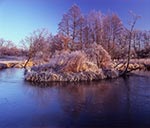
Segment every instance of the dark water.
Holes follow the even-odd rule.
[[[42,87],[36,86],[39,84],[33,84],[23,81],[23,70],[19,69],[8,69],[0,71],[0,128],[37,128],[70,127],[135,127],[150,127],[150,76],[146,75],[145,77],[141,76],[131,76],[125,79],[121,78],[96,82],[69,83],[51,83],[47,88],[46,85],[39,85],[46,87]]]

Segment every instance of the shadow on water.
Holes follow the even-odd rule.
[[[4,93],[0,94],[0,99],[2,99],[0,102],[0,113],[3,113],[0,116],[0,127],[9,127],[13,126],[24,127],[146,127],[150,126],[149,118],[150,116],[150,82],[149,77],[142,77],[132,76],[125,79],[121,78],[116,79],[112,80],[107,80],[88,82],[73,83],[63,82],[56,82],[47,84],[31,83],[23,81],[23,70],[21,71],[17,69],[12,69],[12,72],[8,75],[5,71],[0,74],[2,81],[0,81],[4,86],[0,86],[0,90],[4,91],[10,88],[10,80],[11,82],[11,89]],[[6,79],[13,75],[14,78]],[[19,80],[14,77],[17,76]]]

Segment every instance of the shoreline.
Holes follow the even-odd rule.
[[[100,80],[107,79],[111,79],[119,77],[119,72],[123,71],[123,70],[125,66],[123,63],[120,63],[116,68],[108,69],[103,69],[99,68],[98,70],[94,71],[89,71],[71,72],[58,72],[54,70],[50,67],[46,67],[46,69],[43,65],[37,66],[33,66],[33,62],[29,62],[25,71],[25,75],[24,76],[26,81],[35,82],[56,82],[54,81],[64,82],[69,81],[69,82],[88,81]],[[24,67],[26,60],[3,60],[0,59],[0,70],[10,68],[24,68]],[[143,63],[143,60],[140,62],[135,61],[135,64],[132,60],[129,66],[129,70],[132,73],[136,72],[136,74],[138,74],[137,72],[145,71],[149,72],[150,70],[150,64],[147,62],[150,62],[150,61],[148,61],[145,63]],[[114,62],[113,65],[115,65]],[[46,63],[45,65],[47,65]],[[40,68],[41,66],[41,70]]]
[[[8,68],[24,68],[24,66],[26,62],[26,60],[1,60],[0,58],[0,70]],[[33,66],[33,62],[29,62],[27,65],[27,67],[32,67]]]

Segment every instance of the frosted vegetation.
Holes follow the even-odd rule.
[[[87,81],[103,79],[108,78],[114,78],[119,76],[118,72],[113,69],[112,64],[111,58],[110,55],[99,45],[95,44],[91,46],[90,46],[83,50],[73,51],[63,51],[57,52],[53,55],[48,64],[43,65],[35,67],[33,67],[29,70],[26,72],[25,79],[29,81],[41,82],[58,81]]]
[[[129,67],[132,67],[130,64],[130,60],[134,58],[141,57],[141,55],[149,57],[149,53],[147,51],[150,47],[145,36],[148,37],[150,32],[137,32],[134,28],[136,21],[140,17],[131,12],[132,18],[129,28],[126,28],[123,24],[121,20],[115,13],[103,14],[99,11],[92,11],[87,15],[83,15],[80,9],[77,5],[73,5],[63,16],[58,26],[59,33],[53,36],[44,30],[35,32],[31,36],[26,38],[26,42],[30,42],[29,52],[28,54],[29,60],[35,58],[41,58],[45,61],[46,59],[46,64],[39,65],[32,68],[26,71],[25,79],[29,81],[41,82],[58,81],[87,81],[103,79],[111,78],[115,78],[126,73],[130,72]],[[114,65],[112,60],[126,59],[127,61],[125,63]],[[142,47],[140,42],[144,36],[144,41]],[[132,69],[142,68],[137,66],[133,66],[134,68]],[[37,64],[37,59],[36,59],[35,63]]]
[[[80,9],[77,5],[73,5],[62,17],[61,21],[58,25],[58,32],[56,35],[52,35],[47,29],[38,29],[22,40],[20,48],[16,47],[11,41],[0,38],[0,58],[7,58],[4,56],[11,56],[11,55],[24,58],[26,62],[23,67],[27,67],[28,63],[32,63],[34,67],[27,69],[25,75],[25,79],[29,81],[43,82],[54,81],[69,81],[96,80],[110,78],[115,78],[119,76],[138,69],[150,70],[150,62],[145,64],[145,59],[149,58],[150,58],[150,31],[136,30],[135,25],[137,21],[140,17],[132,12],[130,14],[131,17],[129,18],[130,22],[127,28],[123,23],[119,16],[113,12],[104,14],[100,11],[91,11],[86,15],[82,13]],[[144,59],[144,60],[140,61],[138,59]],[[134,61],[137,59],[139,61]]]

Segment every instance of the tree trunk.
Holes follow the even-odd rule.
[[[133,22],[131,26],[131,28],[129,32],[129,39],[128,52],[127,64],[125,69],[122,74],[122,75],[126,75],[128,72],[128,68],[130,63],[131,55],[131,48],[132,38],[134,27],[138,18],[139,18],[136,14],[136,17],[134,14],[133,18],[134,18]]]

